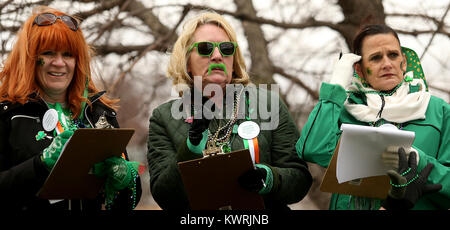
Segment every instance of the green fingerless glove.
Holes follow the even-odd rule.
[[[63,148],[65,144],[73,134],[73,131],[69,130],[67,130],[62,133],[54,138],[52,142],[48,147],[43,150],[41,157],[42,161],[44,162],[47,167],[48,170],[51,170],[54,166],[60,155]]]
[[[135,179],[138,174],[138,170],[140,163],[133,161],[127,161],[120,157],[110,157],[104,161],[94,165],[93,173],[98,177],[102,178],[106,177],[105,186],[105,195],[106,205],[108,209],[112,204],[117,193],[118,192],[128,187],[130,188],[134,188],[136,183]]]

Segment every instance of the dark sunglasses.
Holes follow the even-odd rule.
[[[229,41],[214,43],[216,42],[202,41],[201,42],[197,42],[192,45],[189,49],[188,52],[189,52],[195,47],[197,47],[197,51],[200,56],[211,56],[216,46],[217,48],[218,46],[220,53],[224,56],[230,56],[234,55],[237,45],[237,44],[238,43]]]
[[[74,18],[70,16],[66,15],[63,15],[57,16],[52,13],[44,13],[37,15],[32,25],[36,24],[39,26],[48,26],[54,24],[58,18],[66,24],[71,30],[76,31],[78,30],[79,25],[78,21]]]

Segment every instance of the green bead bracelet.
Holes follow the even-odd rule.
[[[393,187],[395,187],[399,188],[408,186],[409,184],[416,180],[419,176],[417,173],[416,176],[410,180],[410,181],[406,183],[401,185],[393,184],[391,180],[390,183]],[[403,176],[410,172],[411,170],[411,168],[407,168],[409,169],[407,170],[400,175]]]

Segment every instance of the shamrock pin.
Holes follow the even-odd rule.
[[[46,137],[46,133],[43,131],[39,131],[35,137],[36,137],[36,141],[38,141],[44,139]]]

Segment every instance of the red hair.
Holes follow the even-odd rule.
[[[6,100],[11,102],[24,104],[30,99],[35,99],[28,97],[33,93],[43,94],[37,80],[36,65],[39,54],[46,50],[63,51],[67,51],[71,53],[76,60],[76,64],[72,81],[68,87],[67,92],[67,103],[73,114],[73,118],[78,117],[81,113],[81,102],[91,103],[83,95],[87,81],[89,78],[88,91],[90,95],[100,92],[95,86],[90,75],[91,71],[90,63],[91,57],[94,53],[90,46],[88,45],[80,28],[76,31],[73,31],[59,19],[54,24],[49,26],[43,26],[33,25],[33,21],[38,14],[46,12],[58,15],[63,15],[64,13],[55,9],[46,7],[39,12],[33,12],[32,16],[26,20],[17,36],[17,41],[5,62],[3,70],[0,74],[0,92],[1,100]],[[120,100],[111,100],[102,96],[100,100],[106,105],[114,109],[118,108],[114,104]]]

